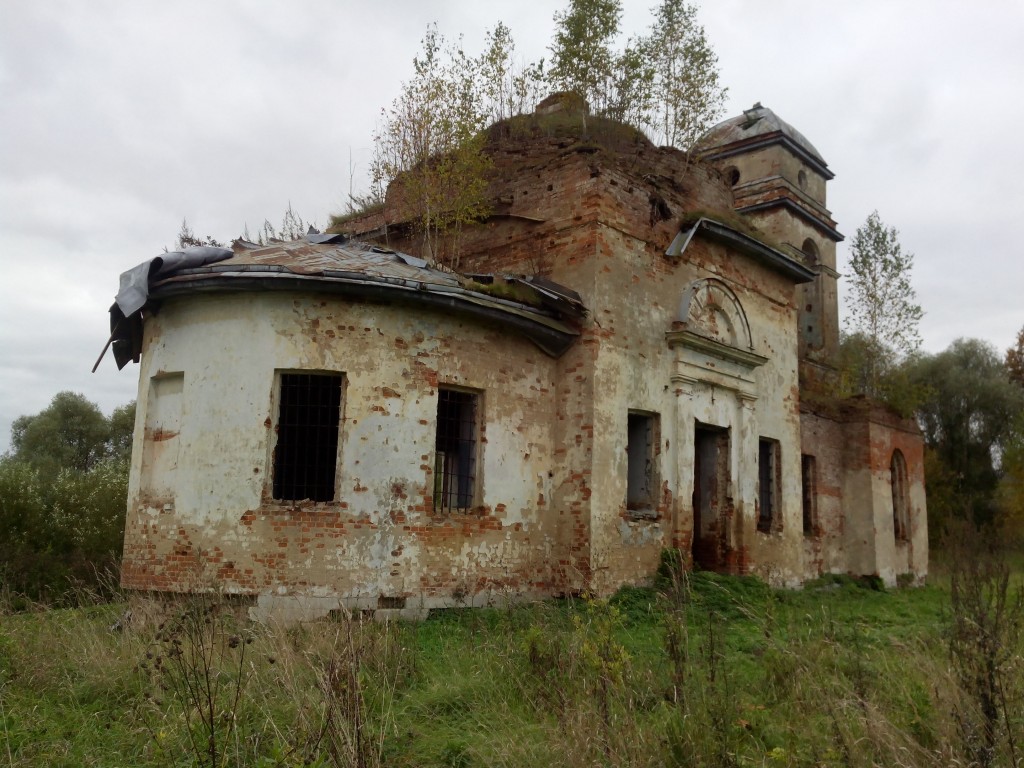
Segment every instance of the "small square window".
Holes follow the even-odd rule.
[[[629,413],[627,419],[627,482],[626,505],[629,511],[651,511],[655,508],[657,496],[656,489],[657,482],[655,473],[657,436],[657,420],[655,415],[640,413]]]
[[[434,482],[434,513],[467,512],[474,506],[476,483],[479,396],[475,393],[451,389],[439,388],[435,447]]]
[[[781,518],[781,500],[780,445],[777,440],[763,438],[759,439],[759,501],[758,530],[764,532],[782,531]]]
[[[293,500],[333,501],[335,492],[343,375],[328,373],[281,373],[276,445],[273,458],[273,498],[279,500]]]

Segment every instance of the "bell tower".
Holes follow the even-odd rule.
[[[826,185],[834,176],[820,154],[805,137],[767,108],[757,103],[740,116],[724,121],[710,131],[699,143],[701,157],[719,168],[732,187],[735,211],[743,214],[782,249],[801,261],[817,275],[813,282],[797,286],[800,356],[802,361],[830,366],[834,364],[839,340],[836,257],[836,243],[843,240],[826,206]]]

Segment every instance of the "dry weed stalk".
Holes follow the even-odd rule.
[[[1003,744],[1011,765],[1018,766],[1019,708],[1022,697],[1022,632],[1024,628],[1024,588],[1012,585],[1005,538],[995,529],[980,530],[965,523],[949,541],[951,554],[949,652],[958,678],[972,705],[957,707],[957,717],[968,756],[982,768],[995,765]]]

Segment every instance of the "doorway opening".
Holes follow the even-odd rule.
[[[729,478],[730,438],[728,429],[697,423],[695,431],[693,510],[692,556],[695,566],[705,570],[723,571],[726,567],[727,526],[732,513],[729,492]]]

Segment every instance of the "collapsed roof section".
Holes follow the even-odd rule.
[[[240,240],[231,249],[199,247],[162,255],[121,274],[121,289],[110,309],[111,337],[109,341],[119,370],[131,361],[138,362],[142,349],[142,317],[163,299],[200,293],[285,291],[338,294],[355,300],[388,303],[409,303],[499,323],[530,340],[548,355],[557,356],[565,352],[578,337],[577,323],[587,314],[578,292],[537,276],[463,275],[434,268],[420,258],[335,235],[312,233],[299,241],[274,241],[264,246]]]

